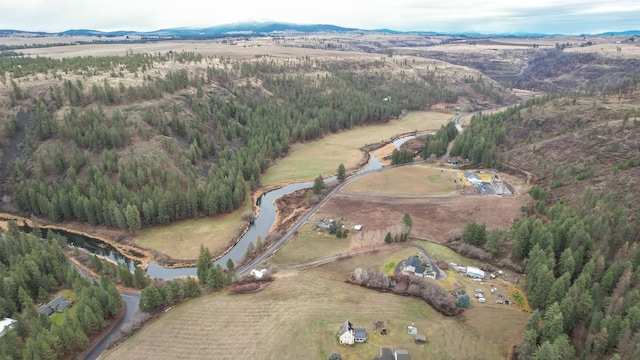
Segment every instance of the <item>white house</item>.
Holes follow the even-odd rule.
[[[339,340],[340,344],[345,345],[351,345],[355,343],[355,336],[353,326],[348,320],[340,325],[339,336]]]
[[[16,321],[16,320],[9,318],[2,318],[4,319],[0,320],[0,337],[2,337],[7,330],[11,328]]]
[[[467,271],[467,276],[480,279],[484,279],[485,277],[485,272],[476,267],[470,266],[468,266],[466,267]]]

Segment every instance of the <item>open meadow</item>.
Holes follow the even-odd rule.
[[[436,130],[442,125],[450,121],[453,115],[436,112],[415,112],[407,115],[398,120],[392,120],[385,124],[379,124],[356,128],[338,133],[328,135],[319,140],[305,143],[297,143],[292,146],[287,156],[279,160],[263,175],[262,183],[267,185],[284,181],[310,179],[323,175],[333,174],[341,163],[348,169],[356,166],[363,160],[364,154],[361,149],[366,145],[390,140],[395,135],[418,130]]]
[[[457,181],[456,172],[451,170],[437,168],[430,165],[422,164],[417,165],[403,166],[385,171],[369,174],[354,181],[345,186],[341,191],[346,192],[376,194],[399,195],[435,195],[448,194],[456,190],[456,185],[461,186]]]
[[[415,252],[415,248],[394,248],[394,251],[382,251],[339,261],[310,270],[283,271],[275,275],[278,279],[261,292],[242,295],[229,295],[222,293],[206,295],[175,307],[120,346],[104,355],[102,359],[154,359],[159,358],[220,359],[325,359],[331,353],[338,350],[345,359],[371,359],[379,355],[378,345],[387,345],[408,350],[412,357],[418,359],[436,358],[457,359],[506,359],[510,347],[520,339],[528,315],[514,308],[496,308],[473,306],[462,315],[452,318],[442,316],[420,299],[376,292],[345,283],[344,276],[356,267],[371,266],[379,269],[390,260],[398,261]],[[336,338],[339,324],[347,320],[359,327],[366,327],[370,342],[351,346],[340,346]],[[415,344],[411,335],[407,334],[406,327],[412,324],[427,336],[428,344]],[[385,321],[390,333],[385,336],[373,332],[376,321]]]
[[[155,250],[168,255],[175,259],[192,260],[197,259],[201,243],[213,253],[225,248],[247,221],[243,219],[243,214],[251,209],[250,200],[247,200],[245,206],[231,213],[216,216],[197,219],[180,221],[164,226],[156,226],[144,230],[132,240],[138,245]]]
[[[297,235],[289,239],[285,245],[276,252],[269,262],[278,265],[292,265],[309,262],[326,258],[342,253],[349,249],[350,243],[348,239],[342,238],[338,238],[334,235],[328,233],[328,231],[317,228],[315,224],[311,223],[306,223],[299,231]]]

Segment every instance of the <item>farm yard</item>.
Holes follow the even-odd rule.
[[[175,307],[120,346],[104,355],[103,359],[155,359],[159,358],[222,359],[254,358],[267,359],[297,358],[324,359],[332,352],[339,351],[345,359],[372,359],[380,354],[377,345],[390,345],[408,350],[414,358],[469,358],[494,359],[507,357],[507,349],[520,338],[528,314],[518,311],[502,311],[488,308],[479,310],[471,309],[459,318],[445,318],[419,299],[380,293],[345,283],[328,265],[316,269],[297,271],[286,271],[276,274],[277,280],[262,292],[244,295],[228,295],[221,293],[206,295]],[[347,320],[367,329],[370,338],[367,343],[350,346],[339,346],[337,336],[338,326]],[[412,336],[407,334],[407,326],[413,324],[427,337],[428,344],[415,344]],[[388,336],[373,332],[376,321],[388,321]],[[383,263],[384,256],[374,255]],[[363,256],[361,260],[367,261],[373,259]],[[169,333],[173,341],[166,341]]]

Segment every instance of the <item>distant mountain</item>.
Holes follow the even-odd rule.
[[[640,36],[640,30],[626,30],[628,31],[614,32],[606,32],[598,34],[595,35],[597,36],[632,36],[637,35],[635,36]]]
[[[445,35],[450,35],[473,38],[482,37],[533,37],[560,36],[564,34],[545,34],[520,32],[508,33],[495,33],[491,34],[474,32],[452,32],[448,33],[428,31],[399,31],[388,29],[381,29],[367,30],[355,28],[350,28],[327,24],[300,24],[266,21],[262,22],[254,21],[219,25],[203,28],[184,27],[163,29],[145,32],[123,30],[106,32],[88,29],[72,29],[57,33],[35,32],[16,30],[0,30],[0,36],[6,36],[10,34],[29,34],[33,36],[59,35],[74,36],[89,36],[108,37],[135,36],[146,38],[161,38],[194,39],[213,38],[235,36],[293,34],[338,33],[375,33],[398,34],[415,34],[428,36]],[[640,35],[640,30],[630,30],[621,32],[609,32],[598,34],[596,36],[621,35]]]

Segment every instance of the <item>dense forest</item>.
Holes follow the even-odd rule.
[[[291,143],[311,140],[359,125],[384,122],[399,116],[402,111],[424,109],[437,102],[457,102],[457,93],[443,85],[442,75],[435,67],[419,75],[395,74],[385,59],[350,62],[312,60],[308,58],[282,59],[260,56],[250,60],[231,60],[227,58],[207,58],[191,53],[171,53],[163,55],[135,55],[124,57],[91,57],[63,59],[8,57],[0,59],[0,80],[10,86],[11,111],[6,112],[0,132],[4,152],[24,154],[14,158],[10,165],[4,164],[4,194],[12,194],[12,203],[19,211],[56,221],[78,220],[94,225],[116,226],[133,234],[143,226],[229,212],[240,207],[247,197],[247,190],[258,187],[261,175],[273,160],[286,154]],[[42,77],[48,79],[47,85],[36,90],[29,90],[29,83]],[[169,65],[174,67],[163,73],[154,69]],[[110,76],[94,81],[105,73]]]
[[[58,359],[84,350],[89,344],[89,337],[105,328],[107,320],[118,316],[122,308],[122,300],[113,282],[104,276],[99,283],[82,276],[71,264],[63,251],[65,240],[52,234],[49,239],[42,239],[36,235],[22,232],[14,223],[10,222],[8,230],[0,233],[0,318],[8,317],[16,320],[11,329],[6,331],[0,339],[0,359]],[[46,303],[63,290],[67,297],[74,301],[73,306],[62,313],[55,313],[50,316],[37,311],[37,304]]]
[[[475,116],[470,125],[456,140],[451,152],[488,167],[496,167],[515,172],[527,172],[535,184],[530,193],[536,205],[531,209],[523,208],[526,214],[507,232],[490,232],[491,248],[505,266],[522,267],[526,276],[525,288],[533,312],[525,328],[524,341],[515,349],[518,359],[591,359],[604,358],[631,359],[640,358],[640,245],[640,214],[636,159],[640,158],[640,148],[635,141],[640,130],[636,113],[623,101],[615,108],[611,101],[578,94],[570,96],[558,94],[535,99],[497,114]],[[634,81],[628,81],[632,88],[623,90],[627,94],[633,93]],[[615,98],[622,90],[606,96]]]

